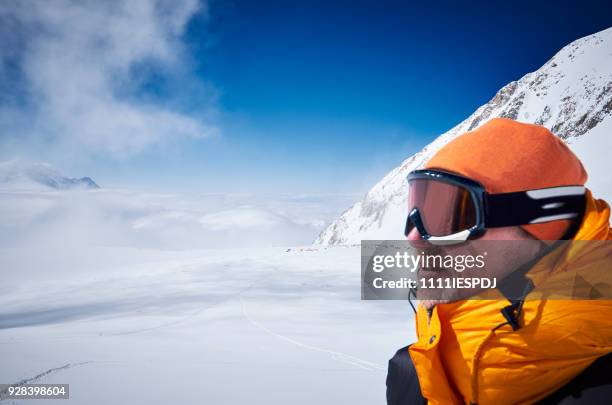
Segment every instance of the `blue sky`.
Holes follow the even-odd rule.
[[[66,5],[66,11],[50,19],[44,10],[33,11],[43,34],[32,30],[30,10],[2,10],[0,18],[13,24],[11,34],[3,35],[2,102],[1,127],[2,157],[21,156],[50,161],[72,175],[90,175],[103,185],[150,189],[207,192],[307,193],[363,193],[389,170],[488,101],[500,87],[539,67],[566,43],[611,26],[612,6],[607,2],[486,2],[461,5],[450,2],[435,3],[356,1],[213,1],[198,4],[186,0],[164,4],[153,10],[146,0],[119,12],[111,7]],[[99,14],[120,22],[118,30],[91,34],[91,41],[78,40],[60,27],[70,24],[81,35],[96,26]],[[75,58],[63,64],[57,61],[63,49]],[[41,82],[31,70],[40,69],[48,81]],[[46,49],[60,51],[51,55]]]

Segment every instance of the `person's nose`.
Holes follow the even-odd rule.
[[[407,236],[407,240],[411,242],[421,241],[422,240],[421,235],[416,227],[412,227],[414,228],[411,230]]]
[[[414,227],[409,233],[407,236],[407,239],[409,243],[413,248],[418,249],[422,249],[429,248],[430,246],[428,242],[424,240],[423,240],[421,235],[416,227]]]

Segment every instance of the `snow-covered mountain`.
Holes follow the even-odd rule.
[[[316,240],[314,244],[354,244],[363,239],[401,239],[406,216],[407,190],[406,177],[409,172],[420,167],[438,150],[452,139],[478,127],[493,117],[504,117],[545,126],[569,144],[582,160],[589,174],[588,185],[596,196],[612,202],[612,181],[610,177],[609,162],[612,151],[612,27],[598,33],[579,39],[564,47],[538,70],[506,85],[487,103],[479,108],[465,120],[433,141],[421,151],[405,160],[401,165],[391,171],[363,197],[323,231]]]
[[[3,162],[0,162],[0,187],[4,188],[19,189],[43,189],[47,188],[59,190],[72,189],[96,189],[100,187],[89,177],[75,178],[70,178],[63,175],[56,169],[50,165],[45,163],[29,163],[15,159]]]

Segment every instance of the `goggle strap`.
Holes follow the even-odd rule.
[[[582,186],[569,186],[499,194],[485,194],[485,228],[525,225],[581,217],[584,213],[586,202],[585,195],[586,189]]]

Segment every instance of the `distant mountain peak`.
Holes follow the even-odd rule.
[[[498,91],[490,101],[480,107],[465,120],[436,139],[417,153],[407,159],[381,179],[367,194],[327,227],[313,243],[318,244],[355,244],[364,239],[401,239],[406,216],[407,192],[406,176],[409,172],[420,167],[443,146],[454,138],[478,127],[493,118],[502,117],[545,126],[571,146],[579,143],[581,152],[588,149],[597,152],[579,155],[585,164],[588,158],[607,159],[598,154],[612,152],[612,94],[612,27],[603,31],[577,40],[564,47],[539,69],[509,83]],[[595,187],[594,191],[597,196],[612,197],[612,182],[609,178],[607,165],[591,164],[587,186]]]
[[[46,163],[40,162],[29,162],[18,159],[0,162],[0,186],[4,187],[22,189],[33,189],[48,188],[57,190],[80,189],[96,189],[100,188],[96,182],[89,177],[73,178],[65,176],[54,167]]]

